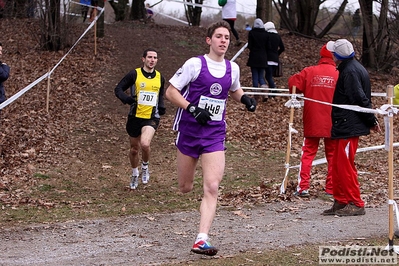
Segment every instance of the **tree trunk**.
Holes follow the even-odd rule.
[[[359,0],[359,2],[363,19],[363,44],[362,48],[363,52],[362,57],[362,64],[366,67],[375,67],[374,53],[373,42],[374,37],[373,28],[373,0]]]
[[[132,20],[144,20],[146,16],[145,3],[144,5],[145,0],[132,0],[132,4],[129,18]]]
[[[257,18],[261,18],[264,23],[265,21],[265,23],[272,20],[272,0],[257,0],[256,15]]]
[[[47,50],[54,51],[58,51],[59,50],[61,45],[60,38],[60,0],[46,0],[47,11],[46,14],[47,21],[46,26],[46,31],[43,37],[43,41],[44,47]]]
[[[307,0],[303,1],[298,1],[297,5],[298,27],[298,31],[302,33],[303,34],[310,36],[315,36],[314,27],[319,9],[320,3],[320,1],[310,0]]]
[[[387,63],[389,59],[388,57],[390,53],[389,52],[390,48],[391,38],[388,31],[388,25],[387,21],[388,15],[388,0],[382,0],[381,2],[381,6],[380,15],[378,21],[378,29],[376,39],[376,54],[379,56],[375,59],[377,60],[376,65],[377,70],[380,69],[384,68],[384,63]]]
[[[127,4],[130,2],[127,0],[120,0],[117,2],[111,1],[109,2],[114,12],[115,16],[115,21],[123,21],[126,17],[126,15],[128,12],[127,8],[126,10]]]
[[[316,34],[315,29],[316,24],[318,15],[319,14],[320,6],[325,0],[305,0],[301,1],[293,0],[276,0],[278,1],[273,1],[276,9],[280,16],[281,22],[280,27],[288,29],[292,33],[304,36],[320,38],[324,37],[337,21],[343,12],[348,1],[344,0],[340,5],[340,7],[338,11],[330,22],[326,27],[322,28],[319,34]]]
[[[321,38],[325,36],[331,29],[336,23],[340,17],[341,17],[345,10],[345,8],[348,2],[348,0],[344,0],[336,14],[335,14],[333,18],[323,30],[315,37],[320,38]]]

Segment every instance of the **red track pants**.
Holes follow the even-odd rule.
[[[354,163],[359,137],[351,137],[353,138],[341,139],[337,139],[336,144],[335,152],[333,158],[333,168],[332,172],[333,178],[333,192],[334,198],[338,203],[343,204],[347,204],[351,202],[358,207],[364,207],[364,202],[361,198],[360,193],[360,188],[358,180],[357,170]]]
[[[318,150],[319,144],[321,138],[317,137],[308,137],[304,139],[302,150],[302,154],[301,159],[300,170],[298,176],[298,184],[297,191],[301,192],[310,188],[310,174],[314,158]],[[325,155],[327,160],[328,170],[326,181],[325,192],[333,195],[332,172],[332,161],[336,144],[336,140],[332,140],[331,138],[323,138],[324,142],[325,150]]]

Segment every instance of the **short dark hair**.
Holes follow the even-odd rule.
[[[147,58],[146,57],[149,51],[150,52],[156,52],[158,55],[158,53],[155,49],[151,48],[146,49],[143,53],[143,58]]]
[[[211,24],[207,29],[207,33],[206,37],[212,38],[212,36],[217,28],[223,27],[224,28],[228,29],[231,36],[230,27],[230,26],[226,21],[222,20]]]
[[[2,46],[2,43],[0,41],[0,46]]]

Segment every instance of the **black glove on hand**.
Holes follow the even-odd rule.
[[[241,103],[243,103],[246,107],[248,111],[253,112],[256,110],[256,106],[257,104],[255,99],[247,96],[247,95],[243,94],[245,95],[242,95],[241,99]]]
[[[165,114],[166,112],[166,108],[164,107],[158,107],[158,112],[160,116],[161,114],[161,116]]]
[[[131,105],[135,102],[135,101],[133,97],[129,96],[130,97],[126,98],[125,103]]]
[[[208,121],[211,121],[211,118],[212,114],[208,111],[204,109],[199,107],[192,104],[189,104],[187,108],[186,109],[189,113],[193,115],[196,120],[199,124],[203,125],[207,124]]]

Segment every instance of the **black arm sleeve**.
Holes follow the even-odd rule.
[[[165,109],[164,94],[165,96],[165,80],[163,76],[161,74],[161,85],[159,93],[158,104],[158,108],[162,108]]]
[[[130,96],[125,93],[125,91],[135,84],[136,78],[137,80],[137,74],[136,70],[132,70],[125,76],[122,79],[115,88],[114,90],[115,96],[121,100],[123,102],[122,103],[126,104]],[[133,94],[132,97],[135,97]]]

